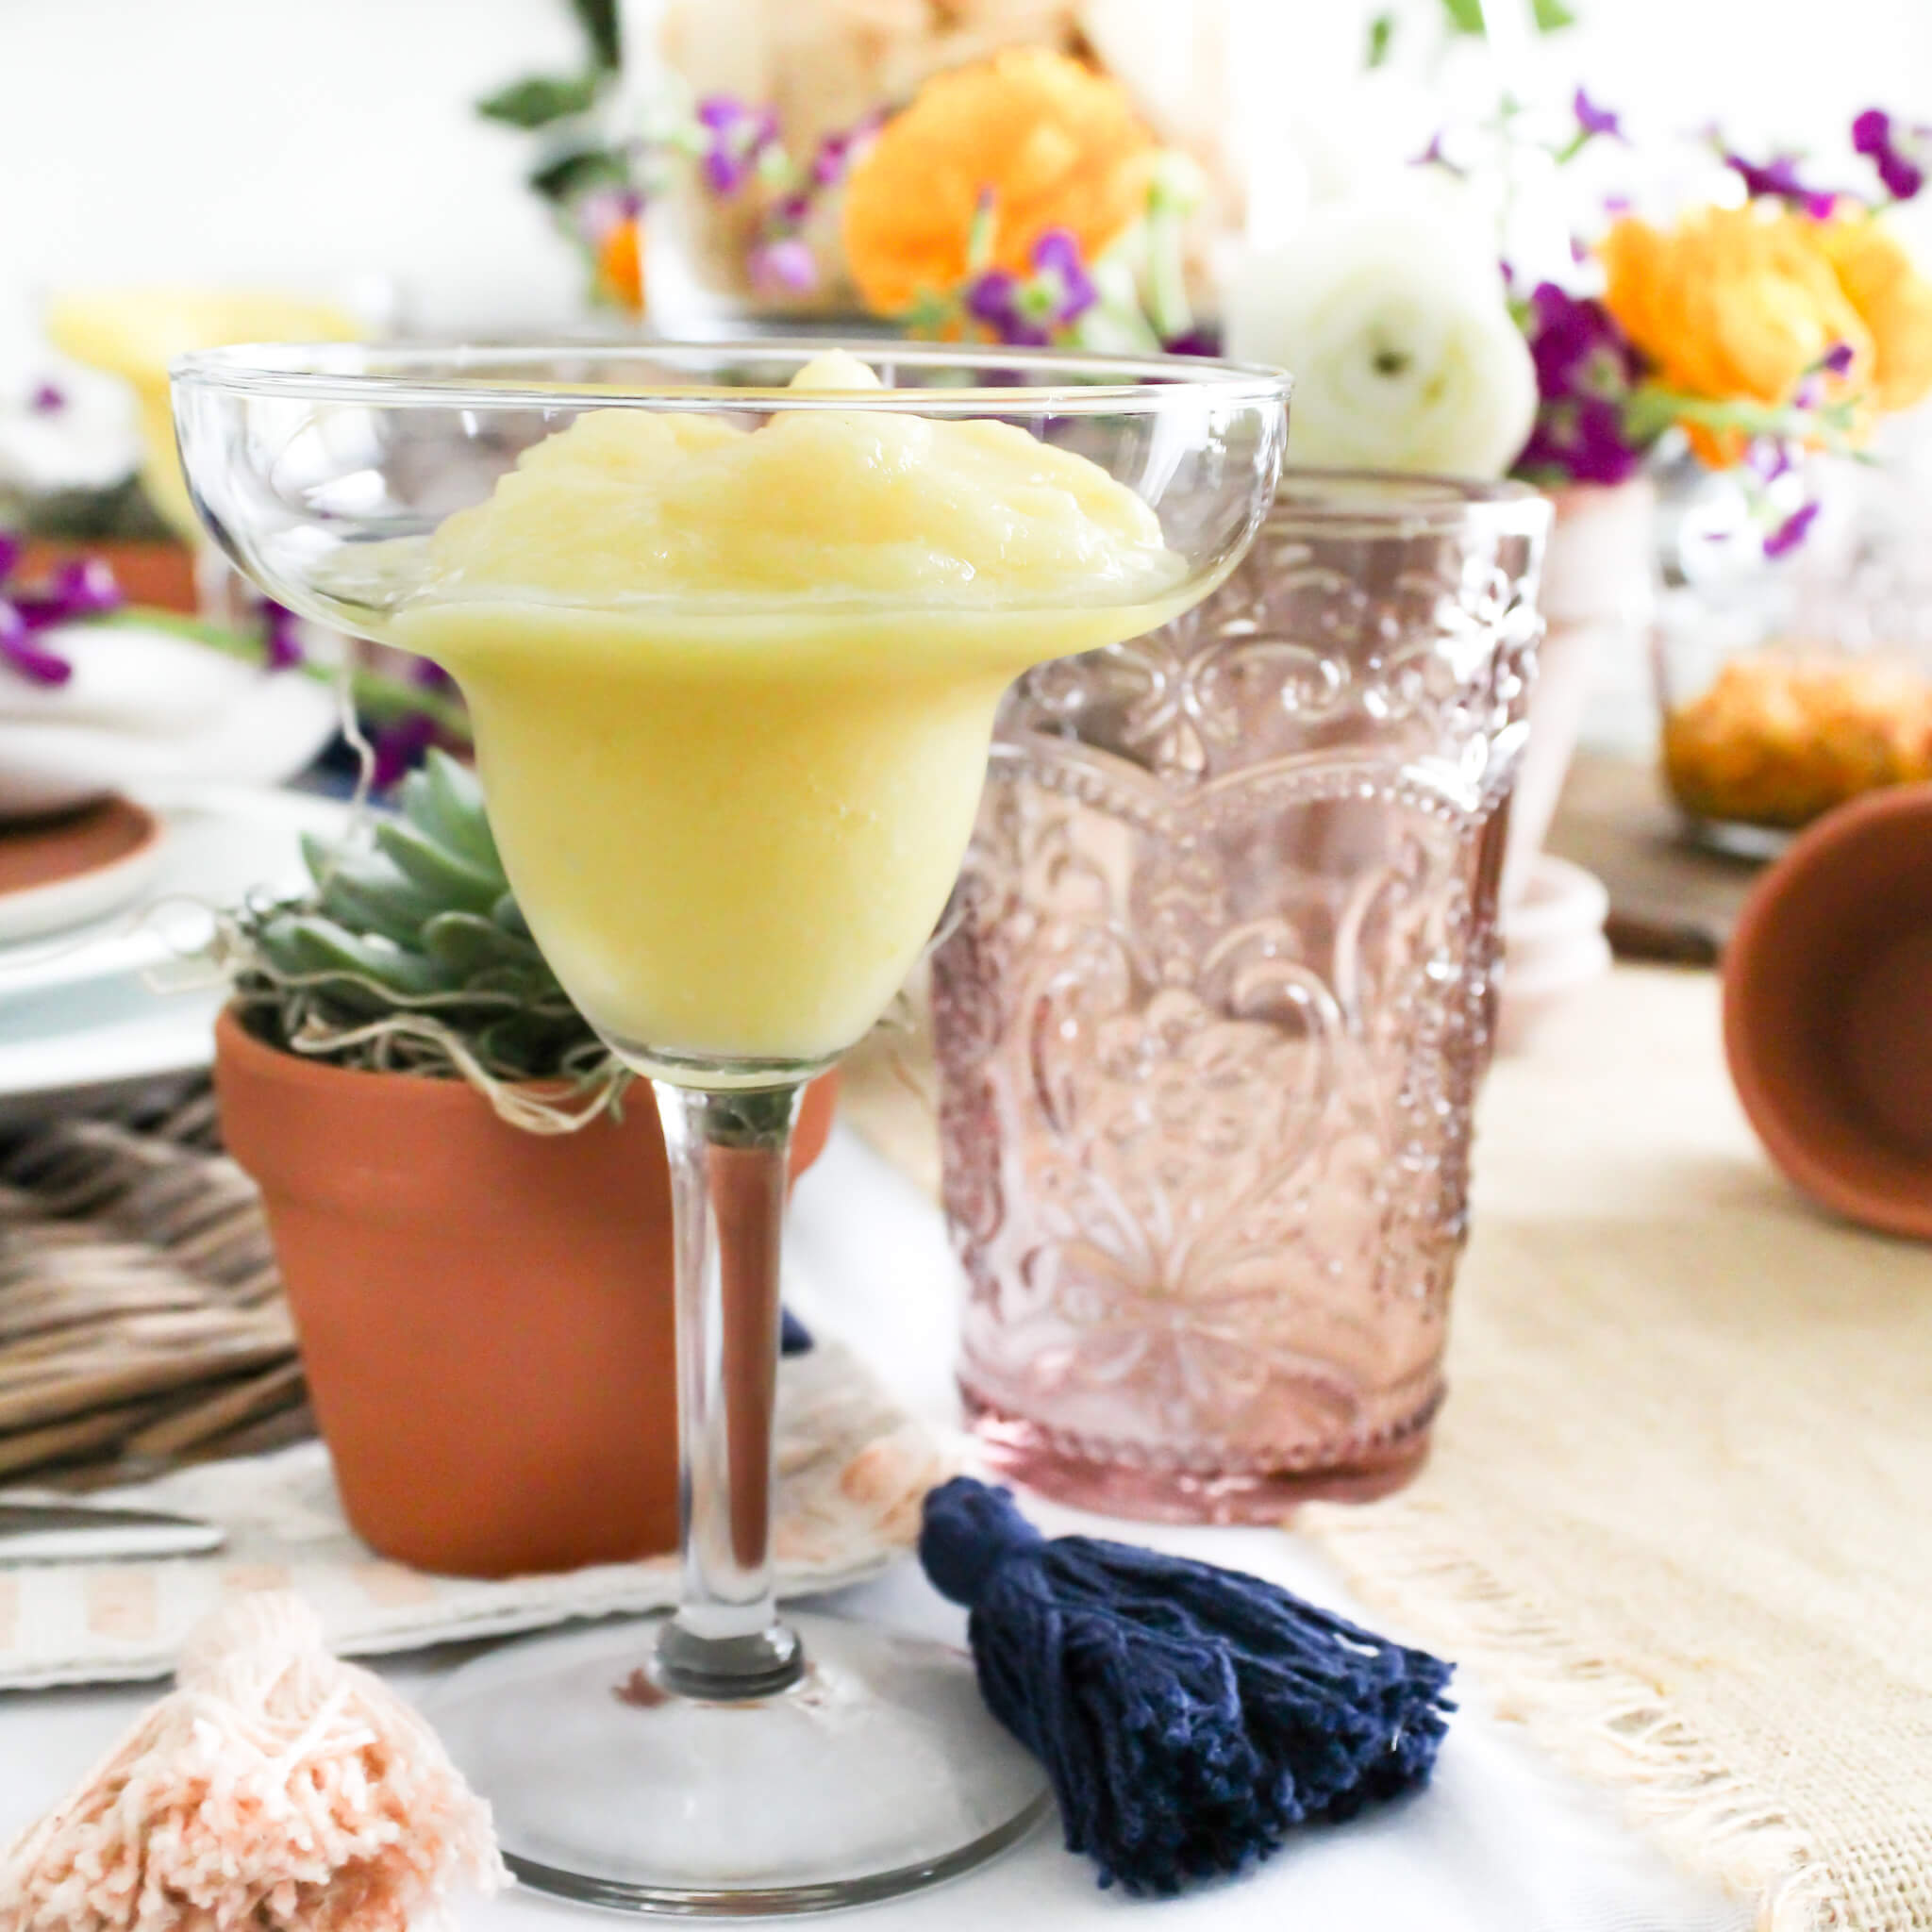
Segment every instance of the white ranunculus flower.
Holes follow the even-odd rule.
[[[1539,403],[1534,368],[1525,341],[1510,315],[1494,250],[1482,226],[1446,196],[1420,193],[1347,201],[1315,211],[1285,245],[1250,257],[1232,280],[1225,305],[1227,348],[1237,358],[1283,365],[1295,376],[1288,456],[1300,465],[1373,467],[1490,478],[1505,474],[1527,440]]]

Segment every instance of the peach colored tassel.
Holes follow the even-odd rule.
[[[468,1789],[429,1727],[378,1678],[328,1654],[314,1614],[298,1596],[276,1592],[242,1596],[214,1614],[192,1638],[180,1660],[176,1689],[147,1713],[62,1805],[27,1831],[0,1863],[0,1932],[397,1932],[438,1912],[453,1881],[463,1876],[491,1890],[506,1881],[486,1807]]]

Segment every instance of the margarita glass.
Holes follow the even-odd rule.
[[[801,1088],[875,1023],[939,920],[972,828],[998,698],[1024,668],[1151,630],[1204,597],[1240,559],[1273,495],[1284,437],[1287,379],[1277,372],[1191,360],[1113,361],[1026,351],[770,343],[534,349],[238,348],[189,356],[175,367],[176,426],[197,510],[234,560],[279,602],[338,627],[433,656],[456,675],[471,707],[492,824],[521,907],[562,982],[618,1055],[651,1081],[671,1158],[676,1222],[684,1583],[681,1607],[646,1638],[634,1624],[512,1646],[450,1679],[436,1715],[455,1756],[494,1807],[508,1857],[530,1883],[600,1903],[682,1913],[791,1911],[858,1903],[949,1875],[1013,1840],[1043,1807],[1038,1770],[986,1713],[958,1650],[828,1617],[776,1614],[769,1542],[785,1151]]]

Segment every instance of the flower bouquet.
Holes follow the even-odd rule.
[[[868,315],[880,329],[1112,348],[1194,344],[1191,305],[1209,285],[1208,253],[1234,226],[1233,164],[1209,95],[1224,69],[1196,47],[1191,88],[1149,85],[1149,52],[1117,25],[1110,34],[1084,16],[1107,11],[1057,1],[1053,5],[955,8],[950,28],[903,37],[867,30],[863,56],[815,5],[785,10],[783,22],[740,24],[755,42],[723,66],[765,75],[770,92],[751,96],[711,86],[724,23],[744,8],[667,8],[663,61],[645,54],[620,76],[614,44],[591,31],[583,75],[520,80],[479,104],[486,116],[535,133],[542,147],[529,179],[584,258],[594,301],[675,329],[730,309],[762,316]]]
[[[1079,4],[955,8],[946,32],[855,52],[816,7],[669,7],[662,51],[694,84],[643,96],[618,75],[615,24],[584,0],[592,58],[578,80],[519,83],[484,106],[546,142],[534,181],[586,259],[599,299],[662,324],[691,319],[692,288],[647,287],[645,235],[703,234],[700,281],[758,312],[865,311],[883,331],[1082,347],[1227,351],[1295,371],[1291,461],[1522,478],[1557,495],[1559,514],[1545,587],[1553,636],[1516,843],[1533,854],[1575,739],[1591,654],[1651,627],[1656,480],[1724,507],[1684,574],[1755,581],[1810,550],[1832,465],[1932,391],[1932,294],[1889,216],[1924,186],[1926,133],[1875,108],[1857,117],[1848,147],[1865,185],[1827,185],[1794,153],[1753,158],[1710,131],[1701,134],[1705,196],[1656,222],[1615,194],[1577,192],[1604,161],[1647,158],[1620,116],[1579,87],[1560,111],[1511,102],[1350,167],[1376,116],[1351,93],[1346,132],[1292,126],[1273,156],[1236,155],[1237,135],[1204,136],[1199,84],[1191,118],[1151,84],[1144,58]],[[1789,676],[1768,661],[1676,683],[1668,705],[1667,766],[1677,795],[1699,816],[1734,805],[1790,821],[1844,788],[1812,771],[1782,800],[1774,767],[1794,754],[1758,742],[1773,717],[1801,715],[1799,761],[1902,776],[1932,772],[1932,739],[1898,720],[1899,677]],[[705,91],[729,46],[770,83],[769,98]],[[1464,49],[1482,32],[1481,8],[1446,0],[1439,25]],[[1270,246],[1234,244],[1238,222],[1256,236],[1261,200],[1291,212]],[[1371,28],[1368,65],[1389,63],[1393,15]],[[1554,0],[1534,9],[1539,29],[1558,30],[1570,17]],[[1722,795],[1743,771],[1750,797]]]
[[[1602,642],[1650,631],[1657,527],[1653,486],[1664,485],[1664,767],[1672,791],[1693,819],[1797,823],[1867,784],[1932,774],[1932,679],[1902,661],[1865,662],[1792,639],[1791,594],[1830,567],[1817,541],[1828,496],[1880,425],[1932,393],[1932,286],[1911,259],[1891,212],[1924,188],[1925,135],[1874,108],[1857,118],[1847,148],[1869,171],[1864,187],[1822,186],[1792,153],[1755,161],[1707,131],[1708,196],[1655,222],[1610,195],[1590,222],[1553,218],[1541,231],[1510,217],[1588,151],[1630,146],[1622,119],[1577,90],[1564,126],[1511,108],[1485,127],[1444,132],[1403,170],[1318,208],[1283,244],[1246,262],[1227,299],[1229,346],[1240,355],[1287,362],[1299,375],[1290,456],[1309,463],[1516,475],[1552,491],[1559,511],[1544,583],[1550,635],[1512,840],[1510,886],[1518,889],[1555,803]],[[1782,650],[1733,655],[1727,639],[1778,637]]]

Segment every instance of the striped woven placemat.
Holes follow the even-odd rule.
[[[58,1480],[70,1488],[129,1480],[190,1461],[275,1447],[313,1434],[292,1333],[255,1187],[218,1146],[211,1091],[199,1082],[152,1104],[108,1115],[46,1123],[0,1147],[0,1480]]]

